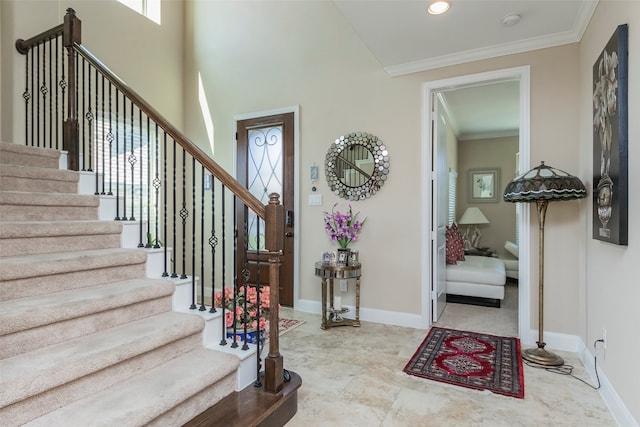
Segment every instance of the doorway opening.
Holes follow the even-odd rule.
[[[422,321],[427,327],[431,326],[439,296],[438,281],[442,280],[443,261],[439,259],[438,225],[434,220],[438,215],[438,188],[437,177],[442,175],[442,161],[434,157],[434,149],[437,154],[437,119],[433,113],[433,101],[438,93],[482,85],[516,80],[519,84],[519,110],[518,163],[519,171],[528,170],[530,151],[530,114],[529,110],[530,90],[530,70],[528,66],[520,67],[470,75],[423,83],[423,115],[422,162],[423,166],[422,181],[423,238],[422,249],[424,262],[422,266]],[[517,223],[520,247],[518,295],[518,336],[528,341],[530,330],[530,261],[529,248],[530,244],[529,209],[521,209]],[[504,171],[510,176],[516,176],[514,171]],[[502,188],[497,188],[498,195],[501,200]]]

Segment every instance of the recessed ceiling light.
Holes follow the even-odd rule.
[[[449,1],[443,0],[436,0],[431,3],[427,10],[430,14],[432,14],[436,15],[445,13],[448,9],[449,9],[450,5]]]
[[[521,16],[517,14],[510,14],[503,17],[502,22],[504,25],[508,26],[512,26],[517,24],[520,22]]]

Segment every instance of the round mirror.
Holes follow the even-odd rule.
[[[384,144],[376,136],[362,132],[355,132],[339,137],[331,146],[326,155],[325,172],[329,187],[335,194],[348,200],[361,200],[369,197],[377,192],[382,186],[386,180],[389,172],[389,159],[388,152]]]

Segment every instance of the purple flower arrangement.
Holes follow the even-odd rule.
[[[358,234],[367,219],[360,221],[356,219],[360,212],[354,214],[350,204],[348,212],[344,213],[335,210],[337,203],[333,207],[331,212],[324,212],[325,229],[333,241],[337,241],[341,248],[347,248],[352,241],[357,240]]]

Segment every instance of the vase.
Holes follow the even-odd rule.
[[[349,264],[350,250],[347,248],[338,248],[337,251],[337,257],[336,264],[340,266],[345,266]]]
[[[255,329],[247,329],[246,339],[248,344],[257,344],[258,340],[258,331]],[[245,334],[243,328],[237,328],[236,331],[236,342],[243,343],[245,339]],[[261,330],[259,335],[260,343],[261,347],[264,347],[265,339],[265,329]],[[233,328],[227,328],[226,333],[227,338],[233,339]]]

